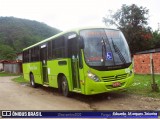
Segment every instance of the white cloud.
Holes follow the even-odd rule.
[[[16,17],[23,18],[40,21],[40,22],[44,22],[47,24],[60,29],[63,30],[69,29],[74,27],[89,26],[95,26],[104,25],[102,22],[102,17],[104,17],[107,13],[109,9],[116,11],[116,10],[120,8],[122,4],[130,4],[134,3],[138,5],[138,6],[142,6],[146,7],[151,10],[150,11],[150,16],[149,25],[155,29],[156,29],[158,25],[157,25],[160,21],[160,17],[158,13],[160,11],[159,6],[160,2],[157,0],[151,0],[153,1],[145,0],[125,0],[121,1],[115,0],[109,1],[111,0],[0,0],[0,16],[12,16]]]

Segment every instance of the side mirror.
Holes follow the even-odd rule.
[[[79,37],[78,40],[79,43],[79,47],[80,49],[84,49],[84,41],[83,37]]]

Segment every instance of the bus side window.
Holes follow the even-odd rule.
[[[24,63],[28,62],[26,60],[26,55],[27,55],[26,51],[23,51],[23,63]]]
[[[79,52],[78,53],[79,49],[78,51],[79,47],[78,46],[78,42],[77,38],[72,38],[74,39],[68,39],[68,55],[71,59],[73,55],[76,56],[77,56]]]
[[[28,57],[28,62],[31,62],[31,49],[29,49],[28,53],[29,51],[28,55],[29,59]]]
[[[30,50],[28,50],[27,53],[28,54],[27,58],[27,62],[30,62]]]
[[[64,52],[65,43],[64,40],[64,36],[57,38],[56,39],[52,41],[52,52],[53,58],[64,58],[65,54],[64,56],[65,53]]]
[[[39,46],[36,46],[35,49],[35,61],[39,61],[40,59],[39,60],[40,55]]]
[[[31,62],[35,61],[34,60],[34,56],[35,54],[34,50],[34,46],[31,50]]]
[[[25,50],[27,51],[24,51],[24,61],[25,63],[29,62],[29,50]]]
[[[49,60],[52,59],[52,41],[49,41],[48,44],[48,58]]]
[[[56,59],[54,50],[55,48],[55,40],[52,40],[52,58],[55,59],[55,57]]]

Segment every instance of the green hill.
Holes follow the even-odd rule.
[[[0,17],[0,59],[14,59],[15,55],[17,52],[21,52],[23,48],[27,47],[44,39],[54,35],[60,32],[62,32],[61,31],[55,28],[49,26],[43,23],[42,23],[35,21],[24,19],[17,18],[11,17]]]

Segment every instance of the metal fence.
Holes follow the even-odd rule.
[[[17,74],[22,73],[22,64],[20,63],[5,63],[4,66],[4,71],[6,72],[13,73]]]

